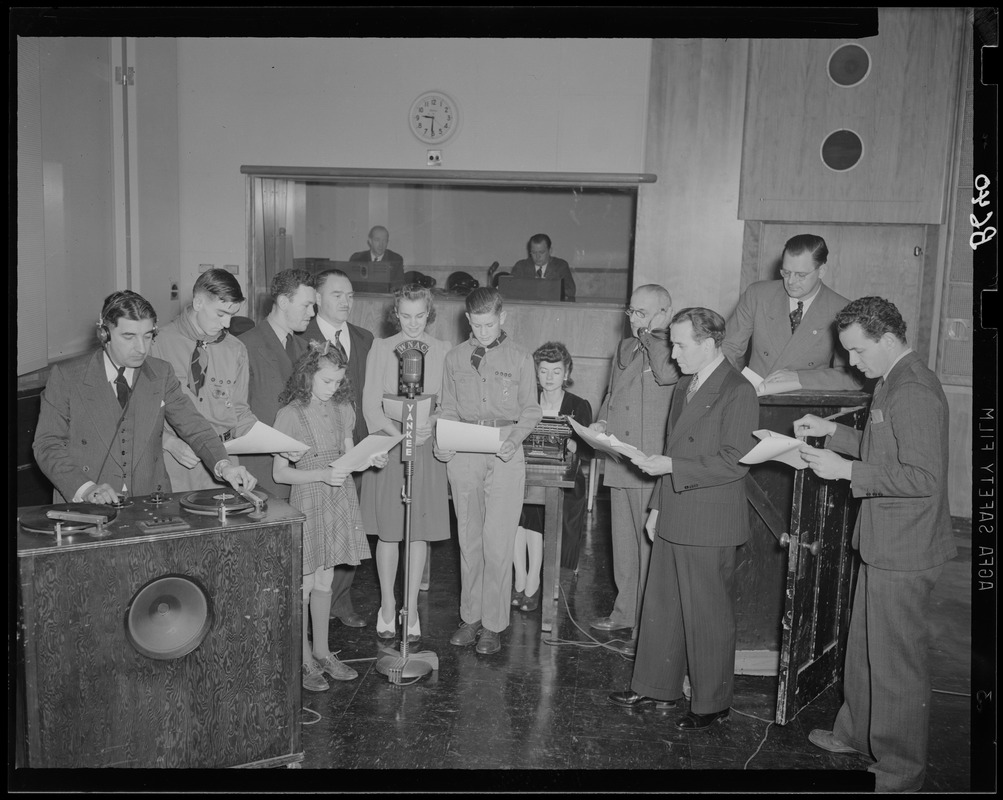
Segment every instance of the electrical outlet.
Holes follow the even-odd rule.
[[[441,150],[427,150],[427,166],[437,166],[441,165],[442,159],[442,155]]]
[[[210,269],[211,269],[215,266],[210,263],[200,263],[199,266],[199,273],[203,273]]]

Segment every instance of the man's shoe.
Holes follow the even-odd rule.
[[[341,662],[332,653],[326,657],[318,662],[323,672],[336,680],[344,681],[353,680],[359,676],[356,670]]]
[[[477,639],[478,634],[483,630],[480,620],[473,623],[462,623],[454,634],[450,637],[450,644],[458,646],[468,646],[474,643]]]
[[[609,617],[604,617],[595,619],[590,622],[590,627],[601,630],[611,631],[614,630],[622,630],[631,628],[633,625],[617,623]]]
[[[725,709],[721,711],[708,714],[700,714],[690,711],[681,719],[676,722],[676,727],[687,732],[707,729],[716,722],[721,722],[728,718],[730,709]]]
[[[363,617],[357,613],[354,612],[350,614],[342,616],[338,614],[337,618],[346,626],[357,628],[365,627],[366,623]]]
[[[844,743],[836,738],[834,732],[820,729],[813,729],[808,736],[809,741],[818,747],[831,753],[844,754],[852,753],[866,756],[867,754],[861,752],[849,745]]]
[[[500,637],[500,633],[484,628],[481,633],[475,649],[479,654],[494,654],[500,651],[501,647]]]
[[[628,708],[653,707],[657,709],[671,709],[677,707],[677,700],[664,701],[640,695],[630,689],[626,691],[611,693],[608,697],[609,701],[617,705]]]
[[[330,688],[328,683],[324,677],[323,672],[319,664],[312,657],[309,663],[304,663],[301,668],[302,676],[302,685],[303,689],[314,692],[320,692],[328,690]]]

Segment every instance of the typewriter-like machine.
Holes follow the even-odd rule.
[[[552,468],[556,471],[563,471],[574,461],[575,453],[569,450],[568,443],[573,434],[573,430],[564,415],[555,417],[544,417],[523,441],[523,447],[526,463],[538,468]]]

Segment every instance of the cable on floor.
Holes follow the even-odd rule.
[[[317,719],[310,721],[302,721],[302,725],[311,725],[315,724],[323,719],[322,715],[312,709],[311,709],[302,706],[301,710],[308,713],[313,714]]]
[[[631,660],[611,645],[617,642],[627,643],[626,640],[618,638],[611,639],[604,642],[598,640],[576,622],[571,612],[563,585],[558,584],[559,590],[569,619],[591,642],[585,642],[578,640],[566,640],[557,638],[543,639],[544,643],[551,646],[558,646],[565,645],[591,649],[602,648],[612,651],[625,660]]]

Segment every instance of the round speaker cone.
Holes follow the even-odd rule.
[[[212,618],[211,602],[206,592],[195,580],[184,575],[164,575],[147,583],[132,598],[126,612],[126,632],[128,640],[137,651],[151,658],[167,660],[179,658],[195,650],[205,638],[211,628]]]
[[[823,142],[820,149],[821,160],[832,170],[842,172],[850,169],[857,165],[862,157],[864,148],[862,140],[855,132],[847,129],[840,129],[829,134]]]
[[[827,67],[829,76],[832,81],[841,87],[848,88],[862,83],[870,73],[871,61],[868,51],[858,44],[849,43],[838,47],[830,56]]]

